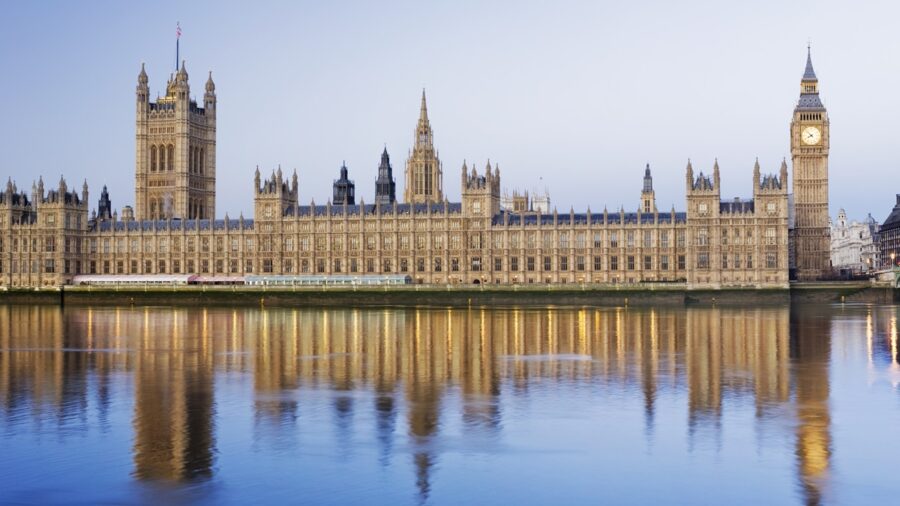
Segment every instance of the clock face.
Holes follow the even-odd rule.
[[[821,133],[818,127],[810,126],[803,129],[801,136],[803,143],[809,145],[815,145],[819,143],[821,139]]]

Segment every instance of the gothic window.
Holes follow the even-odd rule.
[[[635,247],[635,242],[634,231],[630,230],[626,232],[626,247],[631,248]]]
[[[601,248],[602,246],[602,232],[595,232],[593,236],[593,244],[594,248]]]
[[[198,170],[199,174],[203,175],[205,172],[205,162],[204,155],[205,157],[205,152],[204,148],[200,148],[199,151],[199,158],[197,170]]]
[[[698,253],[697,260],[697,269],[709,269],[709,257],[708,253],[702,252]]]
[[[569,240],[568,233],[566,232],[561,232],[559,235],[559,239],[560,247],[563,248],[568,248],[569,246]]]
[[[170,144],[167,149],[167,171],[174,171],[174,146]]]
[[[697,231],[697,244],[701,246],[704,246],[708,244],[708,231],[705,229],[701,229]]]
[[[560,257],[559,258],[559,270],[563,271],[567,271],[568,269],[568,256],[564,255]]]
[[[435,257],[433,262],[434,268],[433,267],[434,272],[441,272],[442,270],[442,258],[438,257]]]
[[[644,248],[648,248],[652,247],[652,232],[650,231],[644,231],[643,238],[643,246]]]
[[[157,171],[157,148],[155,145],[150,147],[150,168],[151,172]]]

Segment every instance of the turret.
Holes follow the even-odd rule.
[[[149,93],[148,76],[146,72],[144,63],[142,63],[140,72],[138,76],[136,91],[136,99],[138,112],[145,112],[149,103]]]
[[[207,115],[215,115],[216,104],[217,100],[215,92],[215,85],[212,76],[211,70],[205,85],[204,103],[204,107]]]
[[[88,190],[88,184],[86,180],[86,178],[83,183],[82,192],[82,202],[86,204],[87,204],[88,200],[89,193]]]
[[[112,207],[108,192],[106,184],[102,189],[100,197],[98,202],[97,215],[99,220],[107,220],[112,218]]]
[[[718,191],[720,188],[720,174],[718,162],[716,157],[714,164],[713,171],[713,180],[714,188]]]
[[[760,184],[760,168],[758,158],[757,158],[754,165],[753,174],[753,186],[754,188],[758,188]]]
[[[641,212],[646,213],[652,213],[656,211],[655,193],[653,189],[651,172],[650,171],[649,162],[645,168],[645,172],[643,180],[643,186],[641,194]]]
[[[348,170],[344,161],[340,169],[340,178],[333,183],[333,198],[332,200],[334,205],[355,205],[355,184],[348,177]]]
[[[395,182],[392,173],[392,168],[387,150],[385,146],[378,169],[378,175],[376,180],[375,205],[389,205],[394,203],[396,199],[396,191]]]
[[[694,178],[692,165],[690,159],[689,159],[687,163],[686,172],[686,186],[688,192],[693,188],[694,182]]]

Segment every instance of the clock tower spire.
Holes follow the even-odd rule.
[[[829,135],[829,121],[826,109],[820,99],[818,81],[811,59],[811,52],[808,46],[807,61],[800,85],[800,96],[791,120],[791,150],[793,170],[794,223],[791,235],[795,271],[797,280],[817,280],[831,272],[830,257],[830,235],[828,207],[828,158],[830,142]]]

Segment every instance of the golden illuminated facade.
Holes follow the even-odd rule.
[[[135,218],[139,220],[184,219],[211,219],[215,217],[216,143],[216,95],[211,73],[206,83],[202,108],[190,96],[189,76],[182,61],[182,66],[167,83],[165,96],[157,98],[155,102],[150,102],[148,77],[142,64],[136,91],[136,131]]]
[[[783,162],[777,174],[763,175],[757,162],[752,171],[752,199],[723,201],[720,191],[718,161],[708,176],[696,175],[690,162],[686,170],[686,212],[658,209],[648,165],[637,210],[549,212],[527,204],[511,209],[502,208],[500,166],[489,162],[480,170],[464,162],[460,171],[461,200],[451,203],[444,194],[441,168],[423,94],[413,147],[406,165],[405,203],[373,198],[375,203],[299,204],[296,173],[289,182],[279,169],[264,180],[257,169],[254,179],[254,218],[214,219],[216,98],[212,79],[207,82],[203,109],[190,100],[184,65],[167,85],[167,95],[150,104],[145,71],[138,76],[137,206],[112,213],[106,192],[102,196],[99,215],[88,217],[86,185],[80,198],[64,187],[48,193],[38,184],[30,198],[10,182],[0,196],[0,287],[54,287],[69,283],[75,274],[197,274],[206,276],[291,275],[402,274],[424,284],[593,284],[682,283],[688,288],[787,288],[789,256],[787,165]],[[796,178],[798,252],[812,251],[803,246],[805,209],[820,209],[822,183],[827,190],[827,171],[820,167],[814,175]],[[827,159],[827,119],[820,126],[824,136],[816,148],[797,148],[795,142],[810,120],[803,111],[792,130],[795,171]],[[817,206],[807,207],[805,183],[815,179]]]

